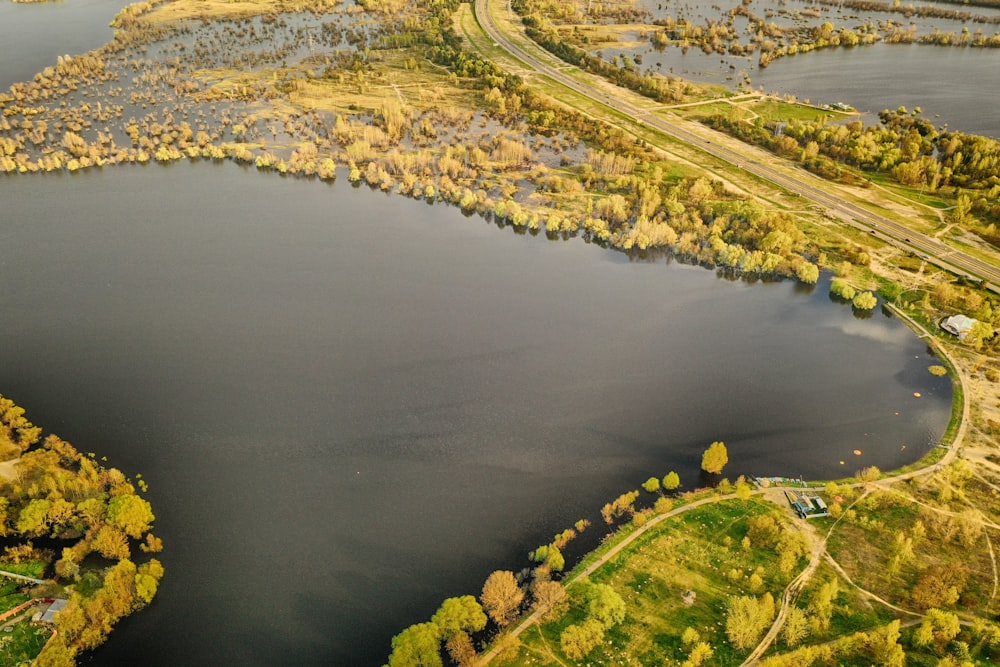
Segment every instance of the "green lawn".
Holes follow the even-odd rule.
[[[11,632],[0,631],[0,665],[10,666],[29,665],[39,653],[52,634],[51,629],[45,626],[35,626],[26,621],[14,626]]]
[[[593,574],[590,581],[610,585],[626,603],[626,621],[608,630],[603,643],[585,658],[591,666],[672,664],[686,659],[688,648],[682,645],[681,635],[688,626],[695,629],[715,650],[713,665],[739,665],[745,655],[729,646],[724,631],[726,602],[732,595],[759,595],[768,590],[777,599],[794,573],[783,574],[778,570],[776,553],[766,549],[742,548],[748,517],[776,511],[775,506],[755,497],[746,501],[728,500],[703,506],[667,520],[645,533]],[[580,606],[573,606],[564,614],[524,633],[517,654],[494,662],[498,665],[576,664],[561,652],[560,635],[567,626],[583,621],[586,613]],[[751,591],[751,576],[756,572],[763,578],[763,586]],[[689,590],[696,594],[694,603],[686,606],[682,596]],[[568,588],[572,600],[575,586]]]

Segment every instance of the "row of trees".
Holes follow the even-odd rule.
[[[1000,246],[1000,142],[990,138],[940,130],[918,115],[918,110],[911,114],[902,108],[880,112],[880,125],[866,126],[858,120],[842,125],[828,125],[823,121],[791,121],[781,126],[758,119],[751,124],[717,115],[705,120],[706,124],[729,133],[745,141],[762,146],[782,156],[799,161],[808,169],[827,179],[848,183],[866,185],[856,171],[888,174],[900,184],[936,192],[954,203],[948,214],[949,221],[970,231],[996,247]]]
[[[582,660],[604,641],[605,633],[625,618],[625,603],[615,590],[608,585],[585,582],[572,585],[570,593],[552,576],[564,570],[566,563],[562,552],[571,541],[591,525],[588,519],[580,519],[572,527],[557,533],[550,542],[528,553],[528,559],[535,564],[534,568],[519,575],[503,570],[493,572],[486,580],[478,599],[468,596],[446,599],[429,622],[416,623],[394,637],[387,667],[439,667],[442,663],[442,647],[456,664],[463,666],[473,664],[477,655],[474,635],[486,629],[488,618],[498,630],[510,626],[530,601],[530,607],[546,614],[566,611],[570,604],[582,619],[564,628],[560,635],[560,645],[564,654],[574,660]],[[618,518],[627,517],[639,525],[656,513],[667,513],[672,507],[672,501],[662,495],[662,491],[674,491],[680,487],[680,477],[672,470],[662,478],[650,477],[641,488],[658,496],[653,509],[637,511],[635,505],[640,495],[639,490],[627,491],[602,508],[601,515],[609,526]],[[729,459],[723,442],[714,442],[706,451],[702,462],[719,473]],[[711,655],[710,646],[693,647],[694,655],[705,659]],[[748,491],[741,479],[738,485]],[[701,663],[697,659],[690,667]]]

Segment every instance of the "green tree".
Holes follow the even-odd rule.
[[[821,586],[812,596],[809,603],[809,609],[812,614],[817,630],[825,632],[829,627],[835,601],[839,592],[839,587],[836,579],[832,579]]]
[[[738,499],[745,501],[749,499],[752,494],[752,488],[742,475],[737,480],[735,487],[735,492]]]
[[[46,499],[33,499],[26,504],[20,511],[16,527],[19,532],[26,536],[38,536],[45,535],[48,531],[48,516],[52,503]]]
[[[662,479],[662,488],[667,491],[672,491],[677,489],[680,485],[679,475],[675,472],[671,471]]]
[[[588,615],[600,622],[605,628],[609,628],[620,623],[624,620],[626,612],[626,606],[624,601],[621,597],[609,584],[594,584],[588,588],[586,595],[588,602]]]
[[[878,302],[876,297],[872,291],[863,291],[854,296],[852,303],[853,307],[860,310],[872,310],[877,306]]]
[[[874,664],[883,667],[905,667],[906,657],[903,648],[898,642],[900,635],[900,621],[897,619],[882,627],[865,634],[863,643],[867,654]]]
[[[706,472],[712,474],[720,474],[728,461],[728,453],[725,444],[721,441],[714,441],[703,454],[701,468]]]
[[[682,663],[682,667],[699,667],[714,654],[714,651],[708,643],[704,642],[699,642],[694,646],[689,655],[687,660]]]
[[[440,629],[433,623],[426,622],[412,625],[401,632],[392,639],[392,652],[389,658],[388,667],[442,667],[442,662],[440,654]]]
[[[951,214],[951,218],[952,222],[959,225],[963,225],[970,221],[972,206],[972,202],[968,195],[962,193],[956,198],[956,202]]]
[[[805,611],[798,607],[790,606],[787,610],[785,621],[782,627],[781,632],[782,639],[789,648],[794,647],[800,643],[808,634],[809,630],[809,621]]]
[[[830,289],[830,293],[845,300],[851,301],[856,296],[856,290],[844,280],[838,278],[831,280]]]
[[[938,654],[942,654],[946,646],[958,635],[961,628],[958,616],[953,613],[937,609],[929,609],[913,636],[913,644],[919,647],[929,647],[933,645]]]
[[[605,629],[603,625],[595,619],[589,619],[579,624],[568,625],[560,636],[560,645],[564,654],[572,660],[578,661],[583,659],[603,641]]]
[[[811,262],[807,261],[802,261],[795,267],[796,277],[800,282],[808,284],[815,284],[818,280],[819,274],[819,270],[817,266]]]
[[[107,511],[107,522],[120,529],[130,537],[137,539],[150,529],[150,524],[155,518],[148,501],[134,494],[126,494],[112,497],[108,502]]]
[[[660,489],[660,480],[656,477],[651,477],[642,484],[642,488],[646,491],[650,493],[657,493]]]
[[[484,584],[480,599],[483,607],[491,619],[502,627],[507,626],[516,615],[524,596],[524,592],[519,586],[512,572],[508,571],[495,571],[489,576]]]
[[[442,636],[446,639],[460,632],[478,632],[486,626],[487,618],[481,606],[472,595],[447,598],[434,615],[431,620],[439,629]]]
[[[136,596],[142,603],[147,604],[151,602],[157,592],[158,586],[157,580],[148,574],[137,574],[135,580]]]
[[[559,549],[554,545],[550,545],[548,551],[545,563],[552,572],[561,572],[565,567],[565,558]]]
[[[726,633],[731,643],[740,650],[745,650],[755,645],[773,618],[774,606],[773,599],[767,593],[761,599],[751,596],[735,596],[730,598],[727,605],[726,626]]]

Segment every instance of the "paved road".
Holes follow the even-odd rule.
[[[823,181],[802,169],[793,174],[775,168],[758,159],[761,154],[733,150],[711,139],[724,136],[708,128],[679,119],[670,120],[623,100],[613,98],[565,73],[565,68],[553,67],[513,41],[499,29],[490,12],[490,5],[495,5],[501,0],[476,0],[474,8],[478,22],[494,43],[533,70],[572,90],[669,136],[802,197],[823,207],[834,217],[921,256],[926,260],[944,269],[985,281],[990,290],[1000,293],[1000,267],[947,246],[936,238],[918,233],[888,218],[876,214],[837,195],[835,186]]]

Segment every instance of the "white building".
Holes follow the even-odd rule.
[[[964,341],[967,335],[978,321],[961,314],[956,314],[941,320],[940,327]]]

